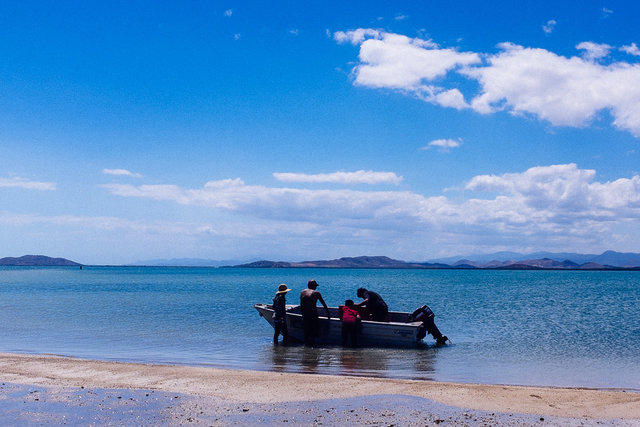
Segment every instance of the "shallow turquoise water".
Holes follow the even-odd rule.
[[[57,354],[100,359],[174,363],[250,369],[428,379],[466,382],[640,389],[640,370],[638,364],[640,349],[640,272],[419,270],[238,269],[86,267],[82,270],[73,268],[6,268],[0,269],[0,351]],[[310,278],[316,279],[328,305],[336,306],[348,298],[355,299],[355,290],[361,286],[380,292],[393,310],[410,311],[426,302],[436,312],[436,324],[454,343],[438,349],[430,345],[413,349],[344,349],[337,347],[309,349],[302,346],[272,347],[272,329],[251,306],[258,302],[270,302],[279,283],[286,282],[293,291],[288,294],[288,303],[294,303]]]

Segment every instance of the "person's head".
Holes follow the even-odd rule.
[[[280,284],[276,293],[277,294],[285,294],[290,291],[290,290],[286,284]]]
[[[354,307],[354,303],[353,300],[347,299],[345,302],[345,306],[349,307],[347,308],[352,308]]]
[[[316,289],[318,285],[316,281],[312,279],[313,280],[309,280],[308,284],[308,288],[314,290]]]
[[[367,290],[367,289],[361,287],[357,289],[357,295],[359,298],[363,298],[364,294]]]

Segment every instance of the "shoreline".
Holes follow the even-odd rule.
[[[275,407],[319,405],[322,401],[346,402],[375,401],[376,396],[386,396],[383,402],[408,400],[416,398],[459,410],[460,414],[471,411],[478,416],[484,414],[523,414],[538,417],[558,417],[585,420],[613,420],[633,422],[640,420],[640,393],[634,391],[575,388],[493,385],[361,377],[331,376],[327,375],[235,370],[177,365],[146,364],[89,360],[58,356],[0,353],[0,381],[15,386],[37,386],[56,393],[65,390],[124,390],[135,391],[150,390],[154,393],[175,393],[199,401],[215,402],[218,406],[210,408],[213,412],[234,406],[243,405],[253,409],[252,415],[261,407],[264,413]]]

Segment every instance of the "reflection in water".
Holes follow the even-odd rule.
[[[286,372],[286,361],[287,359],[286,352],[289,347],[281,345],[273,345],[271,353],[272,359],[271,368],[273,371],[280,372]]]
[[[382,349],[368,348],[355,349],[351,348],[341,348],[341,373],[346,375],[359,376],[387,376],[387,373],[390,355],[389,350]]]
[[[341,361],[342,373],[346,375],[354,375],[354,372],[357,371],[359,365],[358,360],[357,354],[355,349],[343,349],[341,356]]]
[[[304,373],[317,373],[318,366],[321,362],[324,363],[322,359],[322,353],[318,351],[314,348],[304,347],[298,347],[301,351],[301,360],[300,367]],[[332,364],[328,363],[326,364],[329,366]]]
[[[389,348],[361,348],[321,347],[313,348],[300,345],[276,346],[270,344],[264,346],[261,353],[261,358],[268,369],[280,372],[291,372],[359,376],[417,379],[433,379],[438,353],[446,348],[439,349],[427,346],[412,348],[393,349]]]
[[[418,351],[414,360],[414,373],[409,372],[413,379],[426,379],[433,380],[435,371],[434,367],[436,362],[437,354],[441,349],[433,347],[434,348],[426,349],[426,348],[422,351]]]

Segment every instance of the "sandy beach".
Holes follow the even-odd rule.
[[[630,391],[486,385],[270,372],[230,370],[201,367],[143,364],[85,360],[55,356],[0,354],[0,421],[54,424],[60,421],[96,424],[117,424],[134,422],[145,425],[154,424],[249,425],[255,423],[299,425],[337,425],[347,421],[357,425],[430,425],[446,423],[470,425],[527,425],[543,422],[547,425],[640,425],[640,393]]]

